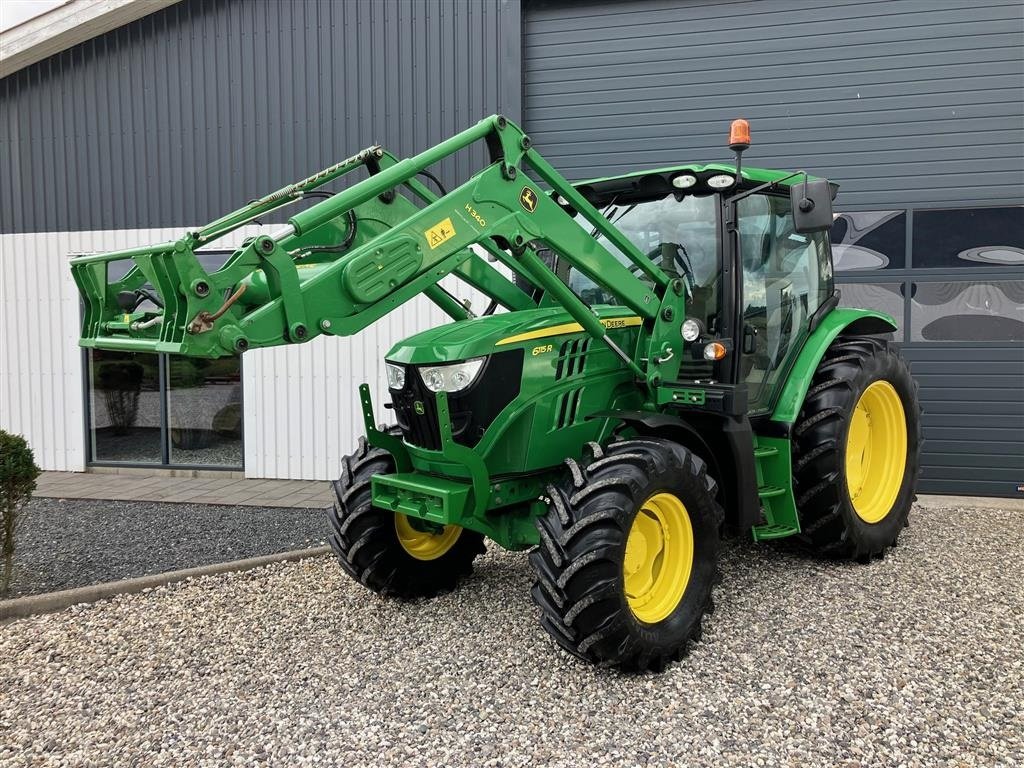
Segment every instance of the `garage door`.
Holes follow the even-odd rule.
[[[524,15],[524,120],[536,146],[566,175],[575,179],[690,161],[730,160],[724,145],[729,122],[737,116],[751,120],[754,145],[744,158],[753,166],[806,169],[841,183],[833,239],[844,304],[878,307],[902,320],[900,342],[920,384],[926,436],[922,492],[1017,496],[1024,481],[1024,220],[1022,213],[1024,110],[1019,96],[1024,84],[1019,42],[1024,26],[1017,2],[947,2],[936,4],[810,0],[662,2],[644,0],[626,3],[528,2]]]

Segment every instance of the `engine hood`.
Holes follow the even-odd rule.
[[[457,361],[490,354],[500,350],[536,346],[549,340],[584,332],[568,313],[558,307],[544,307],[453,322],[418,333],[395,344],[386,356],[387,360],[401,363],[422,364]],[[610,306],[594,307],[595,312],[609,329],[635,327],[641,325],[641,319],[626,307]]]

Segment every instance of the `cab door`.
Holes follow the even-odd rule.
[[[770,412],[792,363],[807,337],[810,317],[832,294],[834,289],[828,238],[824,232],[798,233],[794,227],[790,197],[755,193],[737,203],[737,234],[738,262],[742,271],[741,319],[738,342],[741,348],[740,378],[747,386],[751,414]]]

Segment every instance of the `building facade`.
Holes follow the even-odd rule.
[[[23,68],[0,80],[0,426],[26,434],[45,468],[79,470],[96,463],[241,468],[250,476],[330,479],[359,434],[356,386],[367,379],[382,397],[382,357],[392,342],[443,318],[427,302],[414,301],[358,337],[246,353],[243,359],[202,364],[186,360],[82,352],[75,346],[80,307],[67,265],[68,255],[164,240],[376,142],[400,154],[414,153],[496,111],[523,122],[540,151],[571,180],[687,161],[729,160],[723,141],[730,119],[746,117],[755,141],[745,160],[753,166],[804,169],[840,183],[832,240],[844,304],[881,308],[901,320],[900,343],[921,387],[926,442],[922,492],[1015,495],[1024,479],[1024,66],[1019,48],[1024,27],[1016,1],[880,2],[869,0],[554,2],[483,0],[245,2],[241,0],[184,0]],[[438,169],[448,184],[465,179],[484,159],[468,151]]]

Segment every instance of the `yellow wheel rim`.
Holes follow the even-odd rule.
[[[414,528],[408,517],[403,514],[395,513],[395,526],[399,542],[404,550],[415,559],[426,561],[434,560],[442,556],[452,548],[458,539],[463,529],[459,526],[453,525],[446,525],[440,533],[433,533],[421,531]]]
[[[674,611],[683,597],[691,575],[694,552],[694,537],[689,515],[682,501],[672,493],[662,492],[652,496],[642,505],[631,526],[627,539],[623,566],[625,593],[630,610],[639,621],[652,624],[662,621]]]
[[[907,455],[907,432],[904,408],[898,393],[889,381],[879,380],[868,386],[857,402],[850,423],[846,444],[846,479],[849,496],[856,514],[867,523],[877,523],[889,514],[898,496],[904,477]]]

